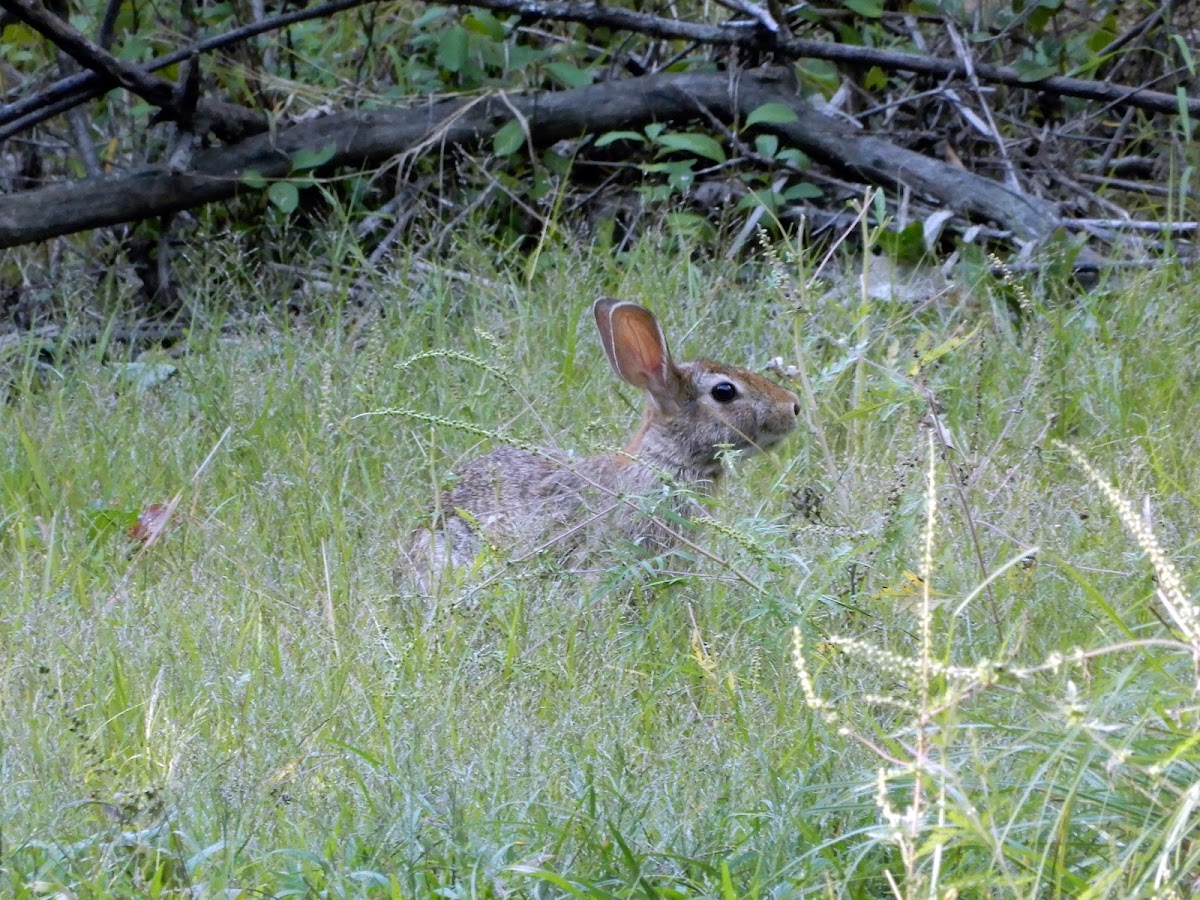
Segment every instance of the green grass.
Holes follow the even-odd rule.
[[[618,897],[889,896],[894,881],[902,896],[1186,896],[1197,877],[1197,744],[1192,657],[1178,648],[1150,644],[1027,673],[1055,655],[1175,636],[1155,595],[1154,569],[1094,483],[1052,439],[1071,443],[1144,514],[1185,577],[1194,569],[1198,516],[1194,458],[1200,439],[1200,285],[1172,270],[1130,276],[1087,295],[1037,298],[1018,323],[1007,286],[974,285],[917,307],[835,294],[819,286],[789,294],[763,269],[706,266],[650,241],[622,259],[545,246],[535,277],[502,268],[476,247],[435,272],[406,266],[374,278],[382,313],[347,326],[348,310],[295,322],[252,319],[215,331],[237,304],[283,291],[219,241],[195,251],[193,292],[215,329],[195,334],[173,377],[136,388],[121,353],[72,352],[48,367],[18,357],[0,434],[0,883],[6,896],[236,895]],[[707,355],[761,368],[774,355],[803,371],[815,399],[800,433],[770,458],[745,459],[699,542],[717,559],[673,559],[628,578],[619,551],[596,560],[600,574],[581,579],[547,561],[504,567],[466,603],[446,595],[431,608],[391,586],[398,547],[455,463],[493,443],[476,435],[386,409],[470,422],[494,434],[592,452],[619,444],[635,423],[637,398],[610,377],[586,310],[603,292],[644,302],[660,313],[679,357]],[[954,448],[937,456],[929,607],[923,597],[930,396]],[[125,536],[139,510],[179,498],[167,533],[146,547]],[[806,695],[792,657],[793,626],[800,626],[813,695]],[[994,660],[987,678],[954,680],[933,665],[969,666]],[[350,277],[331,279],[336,307]],[[807,518],[799,497],[824,498]],[[848,637],[876,648],[839,650]]]

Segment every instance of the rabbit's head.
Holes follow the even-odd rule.
[[[653,314],[637,304],[601,297],[593,308],[602,343],[612,368],[622,380],[646,392],[646,407],[640,429],[625,449],[625,455],[673,472],[684,481],[713,481],[721,475],[719,455],[723,448],[756,451],[767,450],[795,429],[800,408],[797,396],[763,377],[741,368],[705,360],[677,364],[671,357],[662,329]]]

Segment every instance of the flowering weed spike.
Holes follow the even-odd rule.
[[[989,261],[995,269],[1001,273],[1002,279],[1013,291],[1022,314],[1027,317],[1032,316],[1033,306],[1029,294],[1018,280],[1012,270],[1005,261],[992,252],[988,257]]]
[[[932,660],[926,661],[903,656],[884,649],[868,642],[857,639],[839,636],[829,636],[824,639],[826,643],[835,646],[841,651],[864,660],[883,671],[889,672],[897,677],[906,679],[919,674],[923,668],[928,668],[930,674],[962,681],[976,681],[979,675],[978,667],[962,667],[946,665]]]
[[[1077,448],[1055,439],[1052,444],[1067,452],[1112,505],[1125,528],[1129,531],[1148,558],[1157,579],[1157,592],[1160,602],[1192,648],[1194,656],[1200,661],[1200,612],[1185,594],[1182,578],[1171,560],[1163,550],[1155,535],[1131,504],[1118,490],[1093,468],[1084,455]]]
[[[793,626],[793,665],[796,671],[806,703],[810,709],[820,713],[827,724],[834,724],[837,720],[837,713],[829,707],[825,700],[817,694],[813,680],[807,666],[806,662],[802,632],[798,626]]]
[[[922,562],[922,596],[921,629],[922,640],[921,655],[921,687],[923,704],[928,700],[930,666],[932,666],[932,617],[931,584],[933,573],[933,552],[936,527],[937,501],[936,461],[937,455],[933,429],[927,431],[929,461],[927,475],[926,510],[926,524],[924,538],[924,550]]]
[[[407,418],[460,431],[481,437],[503,441],[509,445],[534,452],[538,451],[537,447],[530,443],[520,441],[511,437],[466,421],[453,419],[445,416],[426,413],[415,409],[398,407],[399,408],[388,408],[355,414],[350,417],[350,421],[364,418],[382,416],[395,416]]]

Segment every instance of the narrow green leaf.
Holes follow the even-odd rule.
[[[206,861],[211,857],[225,849],[227,843],[223,840],[220,840],[201,849],[186,860],[186,870],[190,872],[196,870],[198,866]]]
[[[317,168],[329,161],[336,152],[336,144],[332,142],[318,149],[302,148],[294,153],[292,159],[292,172],[300,172]]]
[[[509,871],[518,874],[524,875],[544,881],[567,892],[572,896],[584,898],[595,895],[584,890],[556,873],[546,870],[536,868],[522,864],[510,866]]]
[[[463,18],[463,26],[471,31],[497,41],[503,41],[506,36],[503,24],[491,13],[485,10],[476,10]]]
[[[801,182],[787,188],[782,193],[782,198],[789,201],[798,200],[816,199],[822,197],[823,193],[819,187],[807,182]]]
[[[453,11],[448,7],[443,7],[435,6],[429,8],[413,22],[413,28],[417,30],[423,29],[427,26],[448,15]]]
[[[812,161],[800,149],[790,147],[779,151],[776,158],[782,161],[788,162],[800,169],[807,169]]]
[[[733,885],[730,870],[727,862],[723,860],[720,867],[721,885],[721,892],[723,900],[737,900],[738,895]]]
[[[594,144],[595,148],[602,148],[618,141],[625,140],[633,141],[644,144],[646,140],[645,136],[640,133],[632,131],[612,131],[604,134],[597,138]]]
[[[493,137],[493,151],[497,156],[506,157],[513,154],[522,147],[525,141],[525,132],[521,122],[517,119],[512,119],[498,130]]]
[[[552,62],[546,65],[547,72],[557,81],[565,87],[576,88],[590,85],[593,79],[591,73],[567,62]]]
[[[770,190],[761,190],[748,193],[740,198],[736,207],[741,210],[750,210],[760,208],[773,212],[778,209],[780,197],[778,193]]]
[[[1021,82],[1026,83],[1038,82],[1058,74],[1056,67],[1029,59],[1018,59],[1013,66],[1016,71]]]
[[[1190,75],[1195,76],[1197,68],[1194,52],[1188,41],[1178,34],[1173,34],[1169,37],[1175,45],[1188,70]]]
[[[718,163],[724,163],[727,158],[723,148],[716,140],[707,135],[696,133],[669,133],[659,136],[657,143],[667,150],[688,152],[711,160]]]
[[[1176,94],[1180,120],[1180,129],[1182,134],[1189,140],[1192,133],[1192,124],[1190,118],[1190,112],[1188,104],[1189,98],[1184,88],[1181,86],[1176,88]],[[1181,185],[1186,185],[1187,181],[1181,181]]]
[[[805,58],[799,61],[797,68],[797,73],[803,82],[811,83],[820,89],[826,97],[831,96],[840,86],[842,77],[839,69],[832,62],[811,58]]]
[[[522,45],[509,42],[490,44],[497,50],[494,65],[508,73],[524,72],[534,65],[542,63],[547,55],[544,51]]]
[[[953,336],[944,341],[937,346],[918,355],[910,368],[914,374],[971,341],[979,330],[979,325],[965,336]]]
[[[883,7],[880,0],[843,0],[843,5],[847,8],[860,15],[869,18],[880,18],[883,14]]]
[[[769,102],[759,106],[748,115],[745,123],[747,127],[757,124],[774,124],[795,122],[798,118],[794,111],[787,105],[781,102]]]

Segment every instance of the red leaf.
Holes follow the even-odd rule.
[[[132,540],[140,542],[148,546],[156,542],[161,536],[168,524],[177,502],[173,502],[166,505],[155,503],[150,504],[138,515],[136,523],[130,528],[129,535]]]

